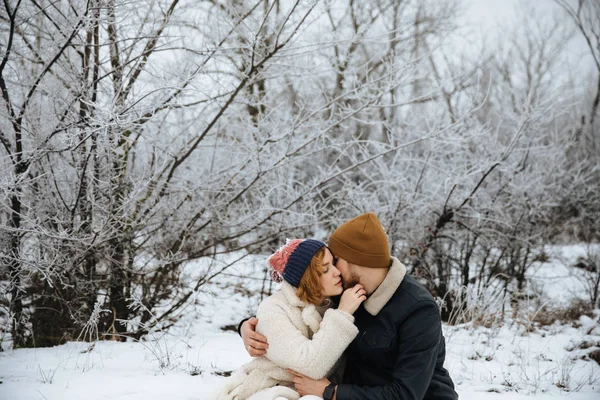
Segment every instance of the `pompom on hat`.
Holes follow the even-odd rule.
[[[297,288],[304,273],[316,252],[321,248],[326,246],[326,243],[313,239],[287,239],[286,244],[269,257],[267,261],[271,269],[271,277],[277,282],[284,280]]]

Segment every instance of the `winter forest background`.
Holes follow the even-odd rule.
[[[273,252],[287,236],[325,238],[341,222],[368,210],[377,213],[388,233],[392,250],[440,301],[442,318],[451,325],[477,322],[484,325],[521,314],[520,301],[537,301],[529,323],[580,318],[598,308],[600,251],[591,245],[577,263],[579,278],[586,290],[581,301],[558,310],[536,297],[525,277],[532,264],[548,260],[547,246],[597,243],[600,236],[600,5],[597,0],[517,1],[511,18],[498,24],[474,24],[467,16],[472,3],[456,0],[227,0],[4,0],[0,14],[0,274],[0,340],[4,349],[52,346],[74,340],[139,339],[175,325],[205,285],[225,277],[231,266],[248,256]],[[265,270],[258,292],[261,297],[273,290]],[[205,260],[191,275],[185,268],[193,260]],[[490,311],[491,298],[498,306],[497,314]]]

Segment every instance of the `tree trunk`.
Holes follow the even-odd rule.
[[[128,330],[126,324],[118,321],[121,320],[127,320],[129,317],[126,295],[127,276],[125,268],[125,248],[122,241],[118,238],[110,241],[111,248],[115,250],[111,261],[111,269],[109,296],[110,296],[110,308],[113,313],[114,322],[110,332],[118,335],[119,340],[125,341],[124,333]]]
[[[25,320],[23,313],[23,299],[26,293],[22,290],[21,273],[21,260],[20,253],[21,237],[19,232],[21,225],[21,213],[22,205],[20,196],[21,192],[20,188],[16,187],[14,192],[11,197],[11,217],[9,221],[10,233],[10,246],[8,254],[6,258],[10,277],[10,291],[11,295],[10,310],[12,322],[11,331],[13,342],[13,348],[17,348],[26,347],[27,343],[26,337]],[[22,174],[22,166],[17,163],[16,170],[15,184],[19,179]]]

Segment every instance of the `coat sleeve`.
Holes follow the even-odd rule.
[[[430,384],[436,364],[441,334],[441,323],[437,306],[434,302],[424,301],[417,304],[414,310],[398,331],[399,339],[398,350],[393,372],[393,380],[390,384],[383,386],[374,386],[370,387],[347,384],[338,385],[336,400],[422,400]],[[353,368],[349,364],[346,368]]]
[[[241,338],[241,328],[244,322],[245,322],[251,318],[253,317],[248,317],[241,320],[242,321],[238,324],[237,331],[238,334]]]
[[[269,347],[265,357],[281,367],[291,369],[301,373],[313,379],[320,379],[326,376],[358,333],[358,330],[354,324],[354,317],[346,312],[334,309],[327,310],[322,320],[318,331],[309,340],[301,331],[296,328],[283,309],[275,307],[267,311],[258,313],[260,331],[268,339]]]

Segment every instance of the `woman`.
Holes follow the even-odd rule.
[[[268,259],[273,279],[281,283],[281,289],[260,304],[257,313],[259,322],[255,330],[268,338],[269,346],[266,354],[241,367],[230,379],[218,396],[217,400],[263,400],[286,399],[297,400],[301,396],[294,390],[293,377],[287,370],[293,370],[314,379],[320,379],[331,374],[339,358],[358,333],[352,315],[366,298],[366,293],[360,284],[346,290],[342,295],[337,309],[330,308],[329,297],[340,295],[343,291],[340,273],[335,266],[332,254],[323,242],[312,239],[295,239],[288,242]]]

